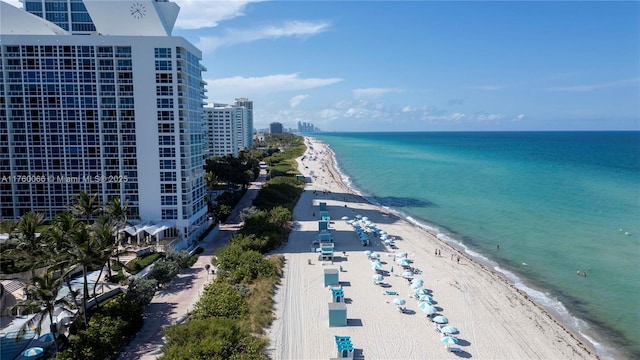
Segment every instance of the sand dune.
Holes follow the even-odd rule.
[[[294,211],[295,230],[291,233],[287,245],[279,250],[286,258],[284,276],[275,298],[277,319],[269,330],[271,358],[276,359],[329,359],[337,356],[334,335],[350,336],[355,349],[355,359],[429,359],[452,358],[501,359],[597,359],[596,353],[564,328],[541,308],[498,275],[467,257],[422,229],[397,217],[353,194],[341,181],[333,166],[331,152],[322,144],[309,138],[316,160],[298,159],[302,174],[312,177]],[[460,330],[457,347],[462,351],[454,354],[448,352],[433,324],[422,312],[407,280],[400,276],[402,269],[393,259],[398,252],[405,252],[422,273],[415,276],[424,280],[424,288],[430,290],[438,314],[448,317],[450,324]],[[347,300],[347,327],[329,327],[327,305],[331,300],[331,291],[323,286],[324,269],[341,267],[345,271],[338,274]],[[311,242],[318,233],[318,203],[327,202],[335,245],[338,251],[333,263],[321,263],[311,249]],[[390,249],[374,236],[370,247],[363,247],[351,225],[341,218],[345,216],[352,218],[359,214],[367,218],[396,239],[397,250]],[[373,271],[365,250],[379,251],[383,264],[385,288],[372,282]],[[393,302],[395,296],[385,295],[385,290],[397,291],[399,296],[406,300],[406,313],[399,312]],[[441,250],[441,256],[435,256],[435,250]]]

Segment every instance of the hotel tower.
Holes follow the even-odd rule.
[[[206,142],[203,126],[203,103],[206,96],[202,77],[201,52],[184,38],[170,35],[180,9],[174,2],[142,0],[131,1],[78,0],[23,0],[25,11],[0,1],[0,218],[15,219],[29,211],[43,212],[48,219],[67,209],[73,197],[84,190],[97,195],[102,203],[117,196],[129,202],[130,217],[161,231],[160,237],[176,236],[178,248],[192,244],[204,230],[207,209],[204,199],[203,166]]]

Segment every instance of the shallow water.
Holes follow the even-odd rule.
[[[352,186],[375,202],[393,209],[435,229],[443,238],[458,242],[478,257],[484,258],[572,328],[589,338],[605,357],[613,357],[607,348],[618,347],[624,351],[621,357],[640,358],[640,179],[640,132],[500,132],[496,133],[315,133],[311,135],[328,144],[335,153],[338,165]]]

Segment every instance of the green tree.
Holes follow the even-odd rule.
[[[15,305],[10,311],[18,308],[29,309],[38,309],[35,316],[33,317],[20,328],[20,335],[24,334],[28,328],[35,326],[37,335],[42,334],[42,324],[44,319],[48,317],[50,324],[56,324],[52,316],[57,305],[64,310],[71,311],[71,306],[66,299],[62,298],[58,300],[56,298],[58,293],[62,286],[63,279],[55,276],[53,272],[47,271],[41,276],[35,276],[31,279],[31,283],[25,287],[26,299]],[[52,331],[55,340],[57,336],[57,331]],[[57,329],[52,325],[53,330]]]
[[[168,284],[178,273],[180,269],[177,263],[170,261],[158,261],[153,265],[153,269],[149,272],[149,277],[157,280],[160,285]]]
[[[158,281],[155,279],[138,278],[131,281],[128,288],[125,298],[128,301],[132,301],[144,306],[148,305],[152,300],[155,294],[158,287]]]

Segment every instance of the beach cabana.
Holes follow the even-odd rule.
[[[319,205],[319,210],[320,212],[327,211],[327,203],[325,202],[320,202]]]
[[[339,270],[337,269],[324,269],[324,285],[325,287],[335,285],[339,285]]]
[[[335,303],[340,303],[344,302],[344,293],[342,289],[340,288],[331,288],[332,296],[332,302]]]
[[[321,220],[326,220],[326,221],[330,220],[330,217],[328,211],[320,211],[320,216]]]
[[[319,231],[328,230],[329,224],[329,222],[327,221],[319,221],[318,223],[319,227]]]
[[[347,308],[344,302],[338,303],[328,303],[329,321],[329,327],[339,327],[347,325]]]

